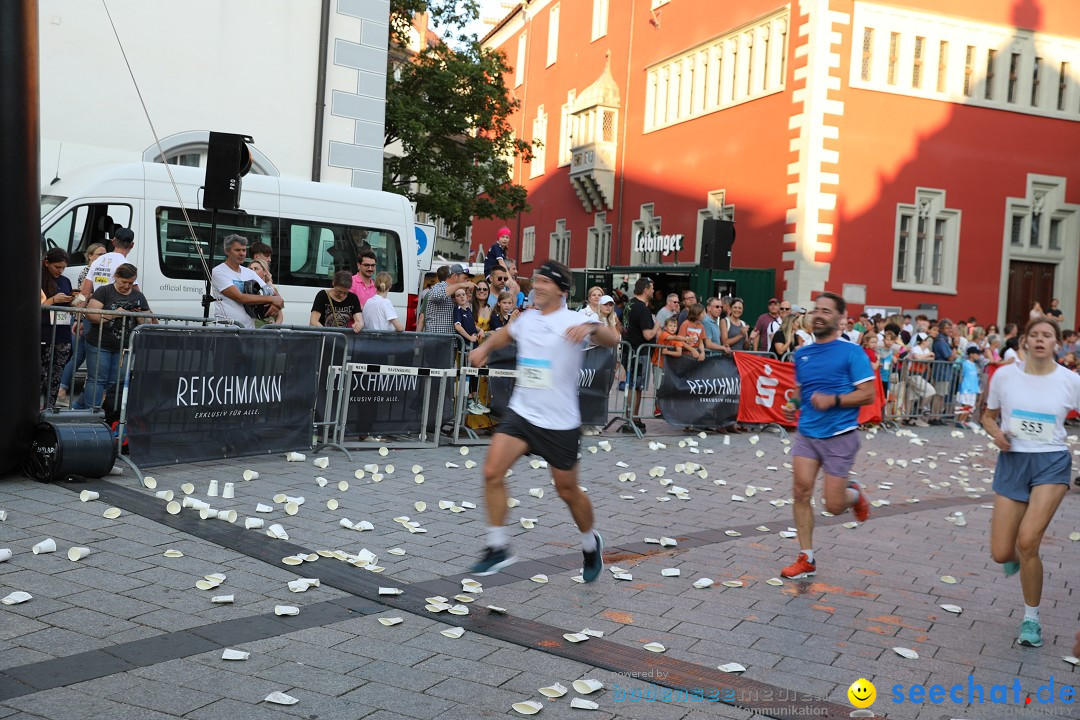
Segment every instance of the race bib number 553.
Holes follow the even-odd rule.
[[[1009,431],[1013,436],[1030,442],[1047,444],[1053,442],[1057,418],[1053,415],[1020,410],[1012,411],[1010,416]]]

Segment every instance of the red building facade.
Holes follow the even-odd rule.
[[[575,269],[621,266],[685,266],[699,263],[704,219],[732,219],[739,230],[731,261],[738,268],[776,268],[774,294],[804,305],[824,289],[844,294],[857,312],[861,307],[914,309],[932,303],[943,318],[976,316],[984,323],[1025,319],[1032,302],[1059,298],[1068,323],[1077,327],[1080,211],[1080,4],[1069,0],[912,0],[896,4],[850,0],[731,0],[531,0],[513,11],[484,40],[504,50],[514,69],[507,81],[522,104],[514,123],[519,137],[542,143],[533,164],[515,163],[514,180],[528,187],[531,212],[503,220],[475,222],[472,251],[488,247],[504,221],[517,234],[510,247],[527,275],[535,261],[557,256]],[[635,248],[641,236],[670,251]]]

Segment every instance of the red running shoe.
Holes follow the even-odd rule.
[[[858,492],[858,498],[851,507],[856,520],[862,523],[869,519],[871,506],[862,485],[859,481],[853,479],[849,481],[848,487],[854,489]]]
[[[800,553],[797,559],[793,564],[786,567],[781,571],[781,575],[786,578],[793,579],[797,579],[816,575],[816,563],[810,562],[806,553]]]

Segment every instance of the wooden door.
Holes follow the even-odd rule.
[[[1029,314],[1034,302],[1038,301],[1044,309],[1048,308],[1054,291],[1055,264],[1024,261],[1010,261],[1006,322],[1015,322],[1022,331],[1029,319]]]

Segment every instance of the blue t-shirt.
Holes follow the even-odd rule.
[[[477,329],[471,307],[467,306],[455,306],[453,313],[453,320],[455,324],[460,324],[465,332],[470,335],[477,335]]]
[[[816,410],[810,400],[813,394],[819,392],[831,395],[852,393],[856,385],[874,378],[872,367],[864,350],[858,345],[842,340],[835,340],[830,342],[805,345],[797,349],[794,358],[796,369],[796,378],[801,390],[801,412],[798,427],[800,433],[810,438],[824,438],[831,437],[856,428],[858,424],[859,407],[829,408],[825,410]]]
[[[722,344],[720,327],[717,322],[710,317],[703,318],[703,324],[705,328],[705,334],[707,339],[717,344]],[[713,350],[709,350],[708,354],[713,355],[717,355],[721,352]]]
[[[968,358],[965,358],[962,363],[961,380],[959,392],[967,394],[979,394],[980,386],[978,375],[978,368],[976,364]]]

